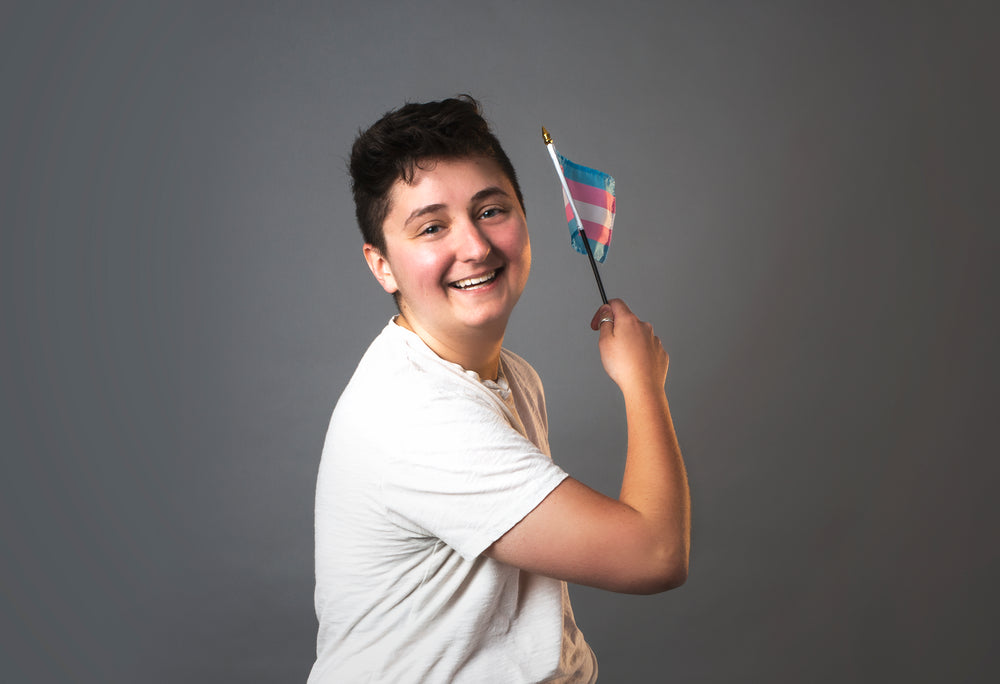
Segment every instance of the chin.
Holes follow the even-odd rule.
[[[463,323],[467,327],[485,331],[499,328],[501,332],[505,329],[510,316],[512,312],[512,307],[509,308],[505,307],[503,311],[490,310],[474,311],[463,317]]]

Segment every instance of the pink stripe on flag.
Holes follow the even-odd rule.
[[[615,196],[603,189],[568,179],[566,179],[571,194],[574,200],[580,200],[598,206],[605,207],[609,207],[613,213],[615,210]]]
[[[611,232],[606,225],[585,220],[582,222],[584,227],[584,231],[587,237],[603,245],[609,245],[611,238]]]
[[[603,245],[609,245],[611,238],[612,231],[605,224],[585,219],[581,219],[584,229],[584,233],[591,239]],[[572,225],[575,225],[575,218],[571,206],[567,203],[565,206],[566,218]]]

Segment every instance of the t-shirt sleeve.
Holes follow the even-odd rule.
[[[384,451],[394,455],[386,462],[381,481],[381,495],[390,519],[411,534],[440,538],[466,559],[475,558],[535,508],[568,475],[528,439],[512,427],[501,409],[484,397],[451,393],[425,398],[418,411],[394,426],[392,440],[399,440]]]

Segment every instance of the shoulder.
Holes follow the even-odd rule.
[[[540,377],[533,367],[524,359],[524,358],[505,348],[500,351],[504,372],[510,384],[526,390],[534,390],[541,391],[542,385]]]
[[[338,402],[334,414],[376,413],[396,427],[414,427],[449,419],[456,410],[467,418],[474,414],[502,416],[502,410],[479,381],[476,375],[438,357],[414,334],[390,322],[369,346]]]
[[[379,388],[377,395],[372,398],[381,403],[393,401],[394,397],[415,392],[431,392],[440,382],[440,373],[436,370],[431,351],[414,343],[409,332],[390,322],[372,342],[362,357],[344,393],[361,391],[366,394],[369,388]]]

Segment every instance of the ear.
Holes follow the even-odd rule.
[[[391,271],[391,266],[386,258],[375,246],[366,243],[363,248],[365,258],[371,271],[380,284],[387,293],[392,294],[398,291],[398,287]]]

